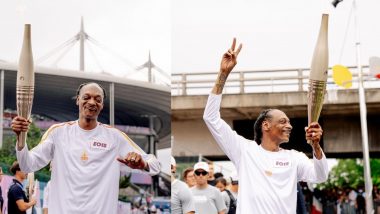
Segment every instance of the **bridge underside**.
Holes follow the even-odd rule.
[[[224,117],[238,119],[255,119],[261,111],[267,108],[277,108],[285,112],[290,117],[307,117],[307,92],[287,92],[285,93],[265,93],[243,94],[233,94],[223,95],[221,115]],[[208,95],[200,95],[198,96],[176,96],[172,97],[172,120],[176,121],[202,118],[203,113],[207,100]],[[339,90],[337,93],[338,100],[332,101],[328,101],[328,93],[326,97],[321,115],[359,115],[359,100],[357,90]],[[368,114],[380,114],[380,89],[366,89],[366,102]]]
[[[253,139],[253,125],[256,118],[263,109],[270,108],[277,108],[282,110],[287,114],[291,121],[293,128],[289,144],[283,144],[284,148],[300,150],[311,155],[311,147],[305,142],[304,135],[304,128],[307,124],[307,116],[306,93],[302,92],[289,92],[285,93],[274,93],[223,95],[221,114],[223,119],[241,135],[249,139]],[[338,92],[338,100],[330,101],[326,98],[321,116],[319,121],[324,130],[324,135],[321,143],[327,157],[335,158],[362,157],[361,131],[358,95],[357,90],[343,90]],[[217,145],[208,131],[202,119],[202,116],[207,99],[207,96],[180,96],[176,97],[172,97],[172,134],[174,138],[173,156],[196,156],[200,154],[212,160],[225,159],[227,158]],[[380,135],[377,133],[380,128],[380,90],[376,89],[371,89],[366,91],[368,137],[370,153],[370,157],[380,157]]]

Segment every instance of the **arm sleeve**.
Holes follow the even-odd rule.
[[[184,186],[184,187],[181,191],[179,195],[181,198],[180,197],[183,213],[187,213],[192,211],[195,212],[195,208],[194,201],[192,194],[190,190],[187,186]]]
[[[228,209],[227,208],[223,198],[222,194],[217,188],[215,191],[216,196],[215,201],[216,207],[218,212]]]
[[[30,151],[29,152],[28,147],[26,144],[23,149],[18,151],[16,144],[16,151],[17,159],[19,163],[21,170],[27,173],[37,171],[48,164],[52,160],[54,151],[54,132],[55,134],[54,125],[46,131],[41,140],[39,144]]]
[[[206,107],[204,113],[203,118],[208,128],[213,136],[215,140],[230,160],[234,163],[237,170],[239,165],[241,154],[241,150],[246,139],[240,136],[234,131],[231,128],[225,121],[221,119],[220,114],[220,107],[221,103],[222,95],[216,95],[211,93],[209,96]]]
[[[120,133],[122,134],[121,141],[120,145],[121,145],[119,156],[124,157],[130,152],[135,152],[141,155],[144,161],[148,164],[149,168],[149,174],[153,176],[153,175],[157,175],[160,172],[161,166],[160,162],[157,159],[153,154],[146,154],[137,144],[133,142],[133,140],[128,137],[125,133],[121,132]]]
[[[314,155],[313,156],[313,161],[310,160],[305,154],[300,152],[295,152],[297,153],[298,161],[297,160],[298,164],[297,170],[298,178],[299,181],[304,181],[314,183],[321,183],[326,181],[328,177],[328,167],[327,160],[324,154],[325,153],[322,153],[322,157],[320,160],[316,159]]]
[[[8,192],[13,195],[12,196],[15,202],[16,201],[17,201],[21,199],[24,201],[24,193],[22,189],[18,187],[16,188],[12,188],[12,191]]]

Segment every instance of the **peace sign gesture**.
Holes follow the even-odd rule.
[[[235,51],[236,42],[236,38],[234,38],[233,41],[231,48],[223,55],[221,63],[221,71],[227,75],[229,74],[237,63],[237,57],[239,53],[242,48],[242,44],[240,44],[238,48]]]
[[[234,38],[233,41],[231,48],[223,55],[221,63],[220,71],[215,83],[215,84],[212,90],[212,93],[217,94],[221,94],[223,90],[225,82],[229,74],[237,63],[237,57],[239,53],[242,48],[242,44],[241,43],[235,51],[236,42],[236,38]]]

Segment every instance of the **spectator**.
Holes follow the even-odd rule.
[[[365,199],[363,195],[363,190],[361,189],[359,189],[358,194],[356,198],[356,213],[359,214],[365,214],[366,212]]]
[[[305,202],[305,198],[303,193],[302,188],[299,182],[297,184],[297,208],[296,213],[299,214],[307,214]]]
[[[186,184],[187,184],[189,188],[193,187],[195,185],[195,181],[194,172],[193,168],[188,168],[184,170],[183,175],[183,179]]]
[[[36,204],[36,200],[34,198],[28,199],[25,194],[23,185],[22,184],[23,182],[26,178],[26,173],[20,170],[20,168],[18,163],[17,161],[12,164],[12,165],[10,169],[15,178],[13,179],[13,183],[10,187],[8,193],[8,213],[11,214],[26,214],[26,210],[27,210]]]
[[[226,179],[222,178],[224,177],[220,177],[216,179],[216,186],[222,193],[227,209],[226,213],[230,214],[234,214],[236,213],[236,209],[237,203],[236,199],[228,189],[226,189],[227,184]]]
[[[233,172],[230,178],[231,180],[230,190],[235,199],[239,198],[238,197],[239,184],[238,177],[235,171],[234,174]]]
[[[218,172],[214,174],[215,179],[217,179],[221,177],[223,178],[225,176],[220,172]]]
[[[205,162],[199,162],[194,165],[194,172],[195,176],[196,184],[191,190],[193,194],[195,202],[195,209],[196,213],[203,214],[225,214],[226,208],[221,192],[215,187],[210,185],[207,183],[209,170],[209,165]]]
[[[215,181],[216,178],[214,176],[214,166],[213,162],[210,161],[208,162],[209,170],[207,183],[210,185],[215,186],[216,182]]]
[[[175,178],[174,173],[175,175],[176,169],[176,163],[175,159],[171,156],[171,188],[172,192],[171,197],[171,208],[172,214],[193,214],[195,213],[194,200],[191,192],[188,186],[183,182]]]

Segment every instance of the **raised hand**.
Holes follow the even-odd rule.
[[[223,55],[220,67],[220,71],[216,80],[215,85],[212,91],[212,93],[217,94],[221,94],[228,76],[234,67],[237,63],[237,57],[242,47],[241,43],[238,48],[235,51],[236,42],[236,38],[234,38],[233,41],[231,48],[224,54]]]
[[[305,127],[305,134],[306,140],[311,141],[311,145],[313,148],[316,158],[318,159],[322,158],[322,150],[319,144],[320,141],[322,137],[323,131],[321,127],[317,122],[313,122],[307,127]]]
[[[220,70],[225,74],[228,76],[229,74],[237,63],[237,57],[239,53],[242,48],[242,44],[240,44],[238,48],[235,51],[236,42],[236,38],[234,38],[233,41],[231,48],[225,53],[224,53],[222,58]]]

